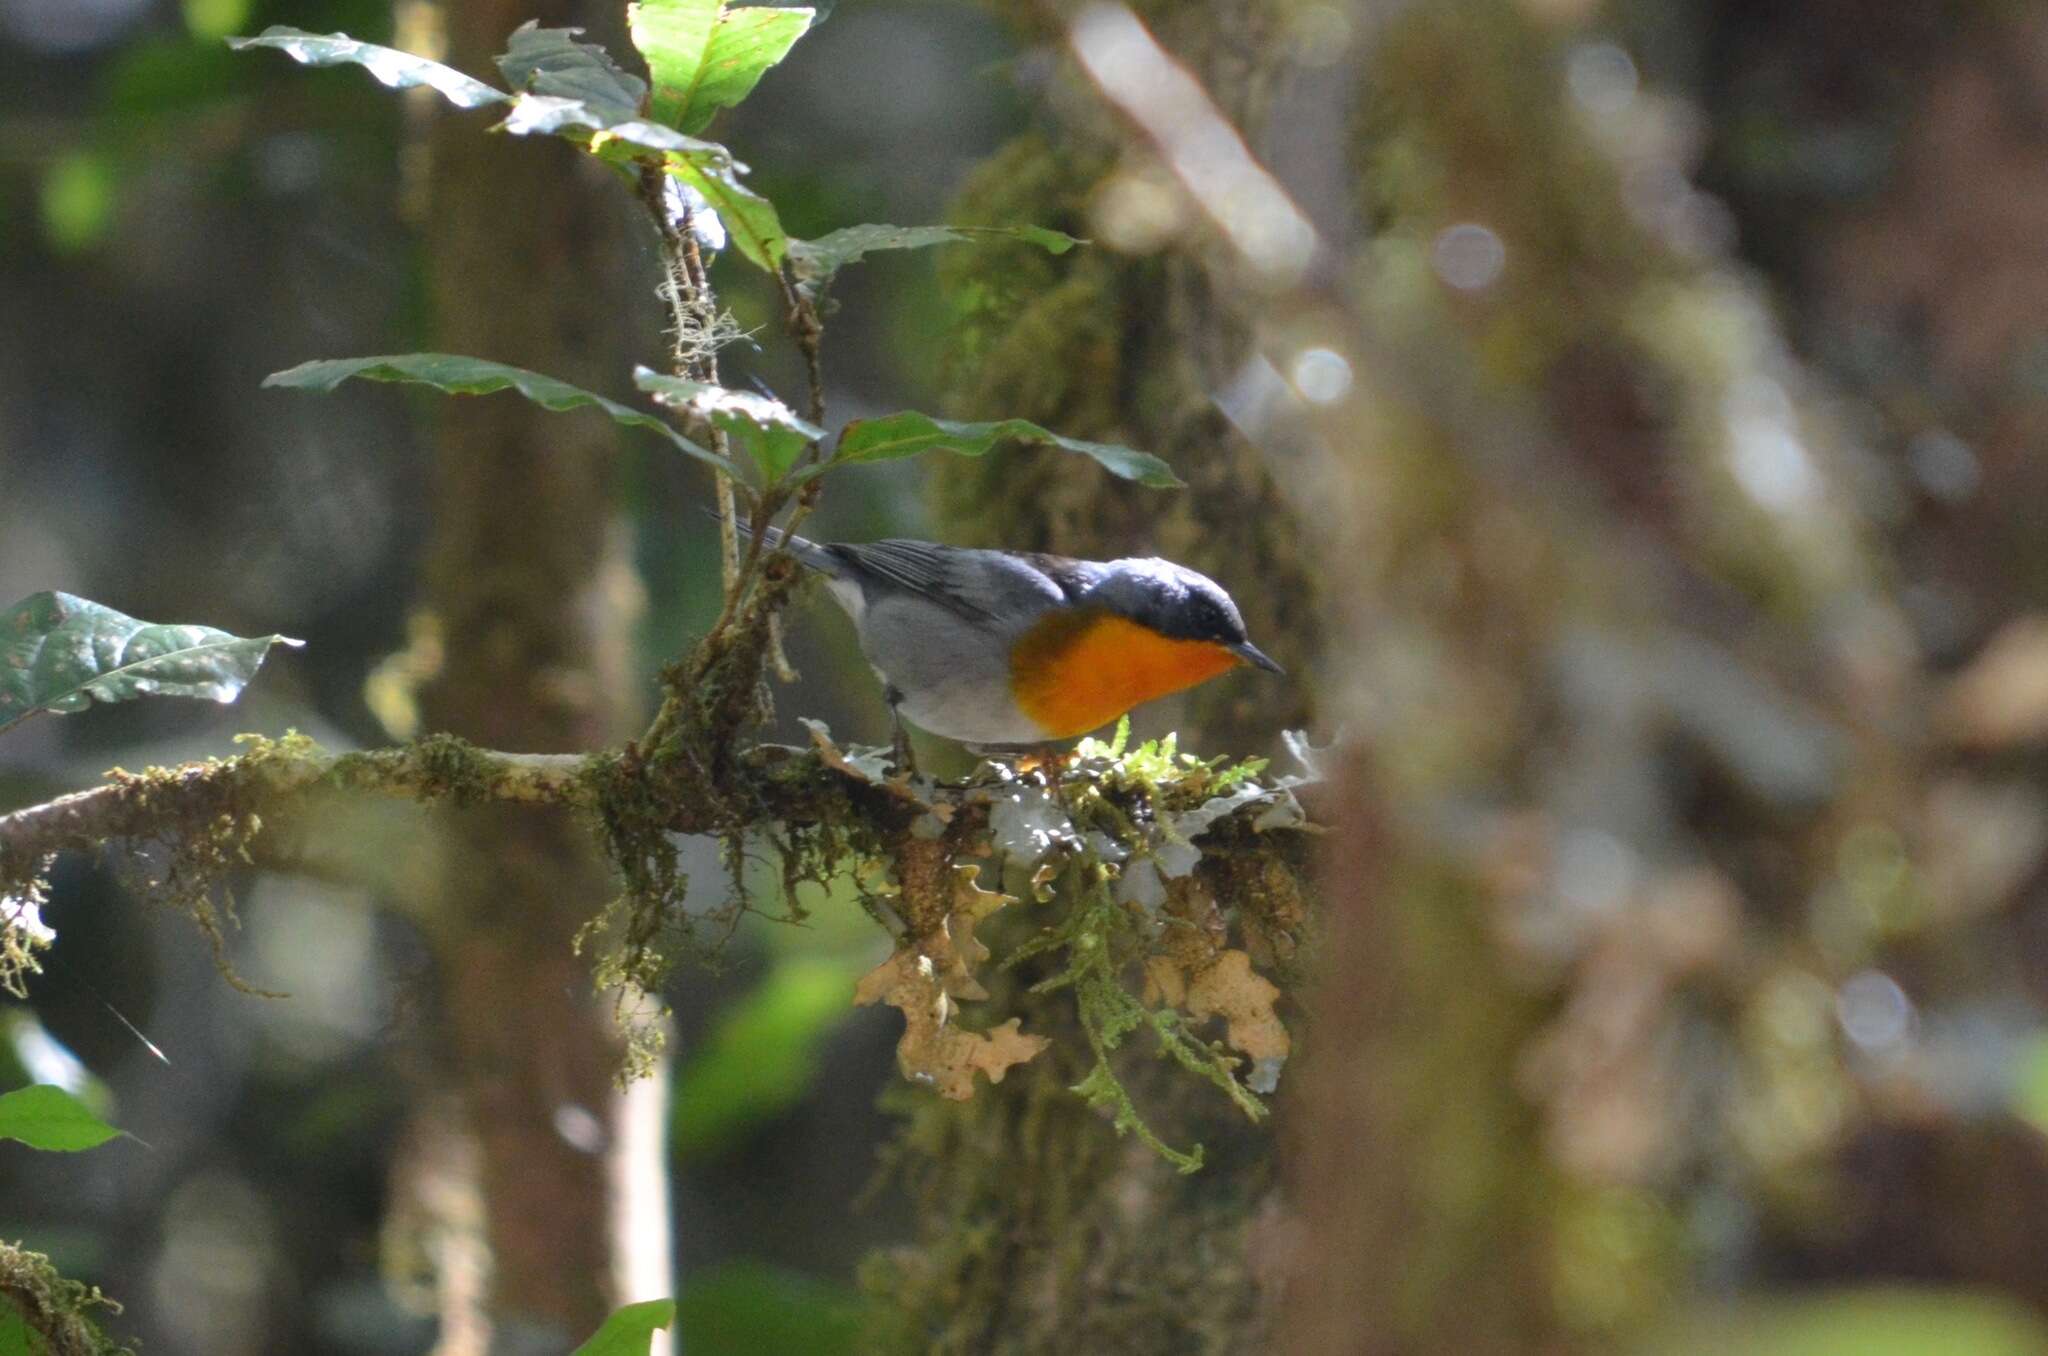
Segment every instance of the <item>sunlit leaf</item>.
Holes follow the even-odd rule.
[[[1007,441],[1048,445],[1089,457],[1116,476],[1160,489],[1184,485],[1165,463],[1154,456],[1119,445],[1095,443],[1063,437],[1021,418],[973,424],[939,419],[912,410],[872,419],[853,421],[842,430],[834,458],[835,463],[887,461],[942,450],[976,458]]]
[[[679,450],[722,471],[732,469],[728,462],[691,441],[661,419],[548,376],[481,359],[446,354],[416,353],[306,362],[264,378],[263,386],[328,392],[350,378],[427,385],[450,394],[469,395],[489,394],[510,389],[548,410],[559,412],[586,407],[600,409],[618,423],[659,433]]]
[[[794,272],[802,284],[815,291],[822,288],[839,269],[854,263],[873,251],[927,248],[943,244],[1014,240],[1037,245],[1053,254],[1061,254],[1085,242],[1061,232],[1037,226],[956,226],[934,225],[908,227],[870,223],[843,228],[813,240],[789,240],[789,255]]]
[[[303,642],[276,635],[245,639],[205,626],[156,624],[141,621],[102,605],[66,593],[42,592],[21,600],[0,617],[0,730],[40,710],[72,714],[92,705],[161,694],[231,702],[252,678],[272,645],[298,646]]]
[[[824,430],[798,416],[782,402],[765,395],[690,381],[638,367],[633,374],[638,388],[654,395],[664,404],[713,423],[746,450],[770,482],[787,472],[807,446],[826,437]]]
[[[849,998],[862,966],[858,961],[798,956],[779,962],[757,988],[727,1010],[699,1051],[678,1069],[671,1105],[671,1144],[679,1157],[703,1157],[737,1140],[749,1129],[786,1111],[806,1095],[819,1068],[821,1039],[849,1015]]]
[[[580,102],[605,126],[638,118],[648,89],[645,82],[622,69],[601,46],[575,40],[580,29],[539,27],[536,21],[528,21],[510,35],[507,51],[495,60],[513,90],[552,99]]]
[[[320,66],[359,64],[385,85],[396,89],[419,86],[431,88],[456,105],[466,109],[510,101],[508,94],[440,63],[390,48],[361,42],[342,34],[319,35],[275,24],[255,38],[229,38],[229,45],[236,50],[265,47],[279,49],[305,65]]]
[[[648,1356],[655,1332],[669,1329],[675,1320],[676,1304],[670,1298],[629,1304],[613,1312],[594,1335],[575,1349],[571,1356]]]
[[[645,119],[612,120],[581,100],[524,92],[513,103],[512,109],[495,128],[516,135],[551,134],[573,139],[610,159],[634,159],[642,152],[701,154],[715,159],[726,154],[718,145],[692,138]]]
[[[0,1138],[14,1139],[35,1149],[53,1151],[78,1151],[93,1148],[122,1133],[104,1122],[74,1095],[55,1085],[39,1084],[0,1095]]]
[[[666,170],[695,190],[716,210],[741,254],[754,264],[772,273],[779,270],[787,254],[788,241],[773,203],[740,183],[740,169],[727,154],[721,157],[701,151],[669,156]]]
[[[702,130],[720,110],[742,101],[768,69],[779,63],[812,22],[811,9],[787,7],[727,7],[722,0],[642,0],[628,9],[633,39],[647,60],[654,82],[652,109],[655,118],[688,133]]]
[[[573,41],[573,30],[539,29],[529,25],[514,33],[509,50],[498,62],[520,91],[510,95],[449,67],[390,48],[360,42],[340,34],[320,36],[281,26],[270,27],[260,37],[229,39],[234,48],[274,47],[309,65],[358,64],[391,87],[428,86],[464,109],[504,103],[512,106],[498,128],[519,135],[549,134],[566,136],[602,152],[608,146],[637,153],[697,153],[714,162],[728,155],[714,144],[691,138],[638,116],[645,83],[617,67],[601,48]]]

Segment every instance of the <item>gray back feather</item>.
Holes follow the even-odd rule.
[[[871,597],[878,591],[902,590],[939,604],[968,619],[986,624],[1027,623],[1067,598],[1061,586],[1025,558],[1001,552],[960,548],[904,539],[891,539],[863,544],[835,544],[824,549],[842,560]]]

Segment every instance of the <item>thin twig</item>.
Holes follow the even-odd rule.
[[[777,274],[785,304],[785,323],[805,361],[809,400],[808,416],[812,423],[822,426],[825,416],[825,396],[820,355],[823,324],[816,308],[797,286],[790,266],[786,261]],[[821,449],[822,444],[813,444],[813,455]]]
[[[663,296],[669,307],[671,325],[670,364],[674,376],[707,384],[717,384],[716,348],[709,340],[716,327],[716,315],[701,254],[696,245],[691,207],[685,201],[679,219],[670,215],[666,198],[666,174],[657,166],[645,166],[641,178],[641,198],[655,224],[661,244],[664,279]],[[736,593],[740,580],[734,487],[729,473],[717,471],[715,495],[721,534],[722,583],[728,599]],[[706,433],[713,451],[723,458],[730,459],[729,438],[713,425]]]

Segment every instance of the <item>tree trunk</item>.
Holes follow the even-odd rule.
[[[1022,1015],[1026,1029],[1054,1036],[1050,1051],[959,1105],[920,1095],[904,1138],[902,1163],[921,1211],[918,1247],[870,1273],[871,1289],[906,1311],[924,1350],[979,1356],[1112,1351],[1124,1356],[1190,1356],[1263,1351],[1267,1321],[1259,1296],[1259,1238],[1274,1219],[1272,1136],[1133,1039],[1117,1067],[1155,1131],[1176,1148],[1202,1143],[1208,1165],[1184,1176],[1135,1139],[1122,1140],[1069,1089],[1088,1070],[1069,994],[1027,995],[1025,974],[996,993],[994,1010]],[[1011,452],[977,462],[950,460],[940,470],[940,536],[947,541],[1088,556],[1161,554],[1210,573],[1241,603],[1251,635],[1299,676],[1314,658],[1318,575],[1258,452],[1237,436],[1213,399],[1251,352],[1247,324],[1204,265],[1200,235],[1194,232],[1134,254],[1098,247],[1051,259],[1025,247],[964,250],[942,265],[954,295],[977,299],[957,340],[954,413],[975,419],[1023,416],[1075,437],[1124,442],[1163,456],[1191,486],[1172,495],[1118,481],[1072,457]],[[1030,222],[1097,237],[1094,206],[1105,187],[1152,172],[1115,117],[1064,59],[1041,125],[1001,150],[971,178],[951,217],[965,224]],[[1281,7],[1218,1],[1145,5],[1161,42],[1189,65],[1230,117],[1258,132],[1280,55]],[[1178,731],[1182,746],[1206,754],[1258,755],[1310,717],[1306,685],[1260,675],[1219,682],[1136,714],[1139,735]],[[1029,34],[1064,45],[1061,27]]]
[[[496,809],[457,812],[434,918],[447,1051],[470,1125],[490,1268],[487,1304],[495,1350],[561,1350],[588,1335],[618,1302],[670,1293],[663,1137],[627,1117],[662,1116],[659,1088],[647,1083],[625,1098],[613,1089],[622,1049],[608,1005],[598,1000],[573,936],[616,887],[586,828],[555,812]],[[548,752],[595,749],[630,733],[630,636],[636,589],[616,500],[615,429],[602,420],[555,416],[511,398],[453,400],[442,408],[424,610],[437,628],[445,660],[420,693],[423,724],[495,748]],[[427,145],[432,158],[424,223],[433,348],[513,363],[602,390],[624,370],[636,329],[623,323],[626,199],[588,157],[546,139],[485,136],[476,118],[437,110]],[[616,4],[486,0],[446,6],[447,59],[461,70],[488,71],[512,29],[529,18],[610,36],[621,24]]]

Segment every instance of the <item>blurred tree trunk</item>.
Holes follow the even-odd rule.
[[[1705,178],[1737,214],[1745,249],[1786,298],[1793,340],[1857,412],[1874,467],[1890,495],[1884,527],[1918,644],[1942,668],[1999,647],[1999,637],[2021,634],[2048,601],[2048,544],[2039,508],[2048,496],[2048,386],[2041,379],[2048,278],[2040,244],[2048,234],[2048,163],[2042,152],[2048,103],[2048,12],[2038,5],[1889,7],[1873,0],[1806,0],[1773,6],[1718,0],[1700,7],[1697,63],[1675,69],[1713,119]],[[2036,1131],[2018,1122],[1926,1115],[1911,1107],[1877,1115],[1840,1149],[1848,1210],[1824,1221],[1783,1210],[1764,1225],[1788,1269],[1814,1276],[1850,1276],[1873,1270],[1998,1287],[2048,1313],[2048,1273],[2035,1263],[2048,1171]],[[2036,863],[1984,923],[1999,938],[1987,947],[2015,961],[2028,1003],[2048,999],[2047,888]],[[2009,772],[2042,787],[2040,759],[2011,757],[2026,739],[1967,740],[1990,759],[1969,771],[1980,787]],[[1922,976],[1915,997],[1931,1010],[1955,995]],[[1950,920],[1940,939],[1960,950],[1971,934]],[[1961,826],[1949,826],[1948,847],[1968,840]]]
[[[1156,1132],[1178,1148],[1201,1142],[1208,1166],[1184,1176],[1134,1138],[1121,1141],[1069,1088],[1087,1072],[1087,1050],[1066,994],[1027,995],[1029,975],[1011,976],[995,1004],[1054,1041],[1048,1053],[959,1105],[917,1095],[898,1163],[920,1206],[919,1245],[869,1274],[870,1289],[907,1313],[922,1351],[957,1354],[1115,1352],[1122,1356],[1184,1356],[1265,1350],[1255,1239],[1277,1210],[1271,1130],[1250,1126],[1211,1088],[1177,1074],[1139,1037],[1120,1053],[1119,1072]],[[1129,485],[1070,457],[1012,453],[940,469],[939,536],[948,541],[1096,557],[1161,554],[1210,573],[1239,600],[1252,636],[1299,676],[1314,657],[1318,574],[1258,453],[1237,436],[1213,400],[1248,356],[1248,326],[1206,269],[1192,233],[1156,252],[1090,248],[1055,259],[1026,248],[961,251],[943,264],[952,295],[966,300],[953,378],[953,413],[973,419],[1020,415],[1074,436],[1123,442],[1163,455],[1191,487],[1171,494]],[[1106,187],[1156,178],[1156,172],[1066,58],[1043,94],[1041,124],[996,153],[970,180],[950,216],[961,223],[1033,222],[1098,237],[1095,203]],[[1233,119],[1257,132],[1277,68],[1284,5],[1177,1],[1140,7]],[[1178,730],[1183,749],[1257,756],[1310,717],[1305,685],[1261,674],[1224,680],[1137,713],[1140,736]],[[1062,28],[1045,24],[1024,35],[1063,47]]]
[[[1065,62],[1038,92],[1045,124],[1000,153],[963,195],[965,221],[1043,221],[1109,245],[1052,260],[1009,251],[955,257],[971,329],[959,353],[963,413],[1005,413],[1162,452],[1192,487],[1162,499],[1051,460],[999,459],[948,471],[948,536],[1097,555],[1152,547],[1215,574],[1245,606],[1254,635],[1299,669],[1320,656],[1322,719],[1353,737],[1338,768],[1320,992],[1287,982],[1308,1052],[1281,1084],[1288,1191],[1275,1189],[1270,1137],[1201,1123],[1172,1079],[1131,1074],[1167,1138],[1208,1138],[1211,1167],[1176,1179],[1057,1091],[1076,1072],[1044,1058],[963,1107],[923,1106],[907,1138],[923,1174],[923,1252],[889,1274],[919,1328],[945,1351],[1554,1353],[1652,1328],[1676,1291],[1686,1171],[1757,1174],[1823,1149],[1837,1122],[1803,1124],[1763,1150],[1726,1147],[1739,1116],[1790,1127],[1771,1098],[1851,1098],[1840,1063],[1796,1062],[1743,1032],[1812,972],[1744,965],[1745,891],[1795,911],[1825,892],[1858,822],[1903,814],[1913,764],[1893,739],[1910,663],[1831,433],[1760,300],[1727,259],[1715,207],[1688,188],[1694,144],[1626,69],[1565,62],[1594,40],[1595,7],[1543,0],[1456,0],[1431,6],[1139,5],[1141,16],[1256,151],[1288,129],[1266,100],[1309,69],[1342,74],[1329,134],[1308,149],[1326,248],[1301,284],[1263,287],[1205,220],[1222,180],[1184,180]],[[1219,682],[1175,712],[1201,751],[1249,753],[1310,713],[1302,697]],[[1251,428],[1217,412],[1247,382],[1265,381],[1296,428]],[[1690,1127],[1680,1111],[1732,1068],[1752,1103]],[[1286,388],[1304,354],[1337,358],[1349,380],[1316,402]],[[1683,993],[1716,984],[1736,1018],[1701,1020]],[[1852,968],[1878,943],[1866,934],[1830,960]],[[1606,879],[1576,871],[1590,855],[1618,865]],[[1693,1066],[1673,1061],[1684,1041],[1713,1052]]]
[[[616,886],[585,828],[556,813],[495,809],[457,812],[434,915],[447,1053],[469,1125],[490,1266],[486,1304],[494,1351],[561,1350],[588,1335],[629,1288],[636,1299],[669,1293],[667,1208],[660,1134],[629,1123],[628,1114],[661,1116],[659,1090],[650,1082],[624,1098],[613,1090],[622,1052],[608,1005],[599,1001],[571,938]],[[561,419],[513,399],[452,400],[442,409],[424,609],[438,628],[445,661],[420,694],[423,725],[494,748],[553,752],[598,748],[631,732],[630,638],[638,594],[616,505],[614,429],[601,420]],[[632,342],[620,263],[627,254],[622,199],[588,158],[546,140],[481,135],[476,119],[436,110],[427,142],[430,194],[423,215],[432,348],[509,362],[601,389],[616,378]],[[447,61],[483,73],[519,23],[583,27],[609,40],[623,18],[611,0],[470,0],[444,7]]]

